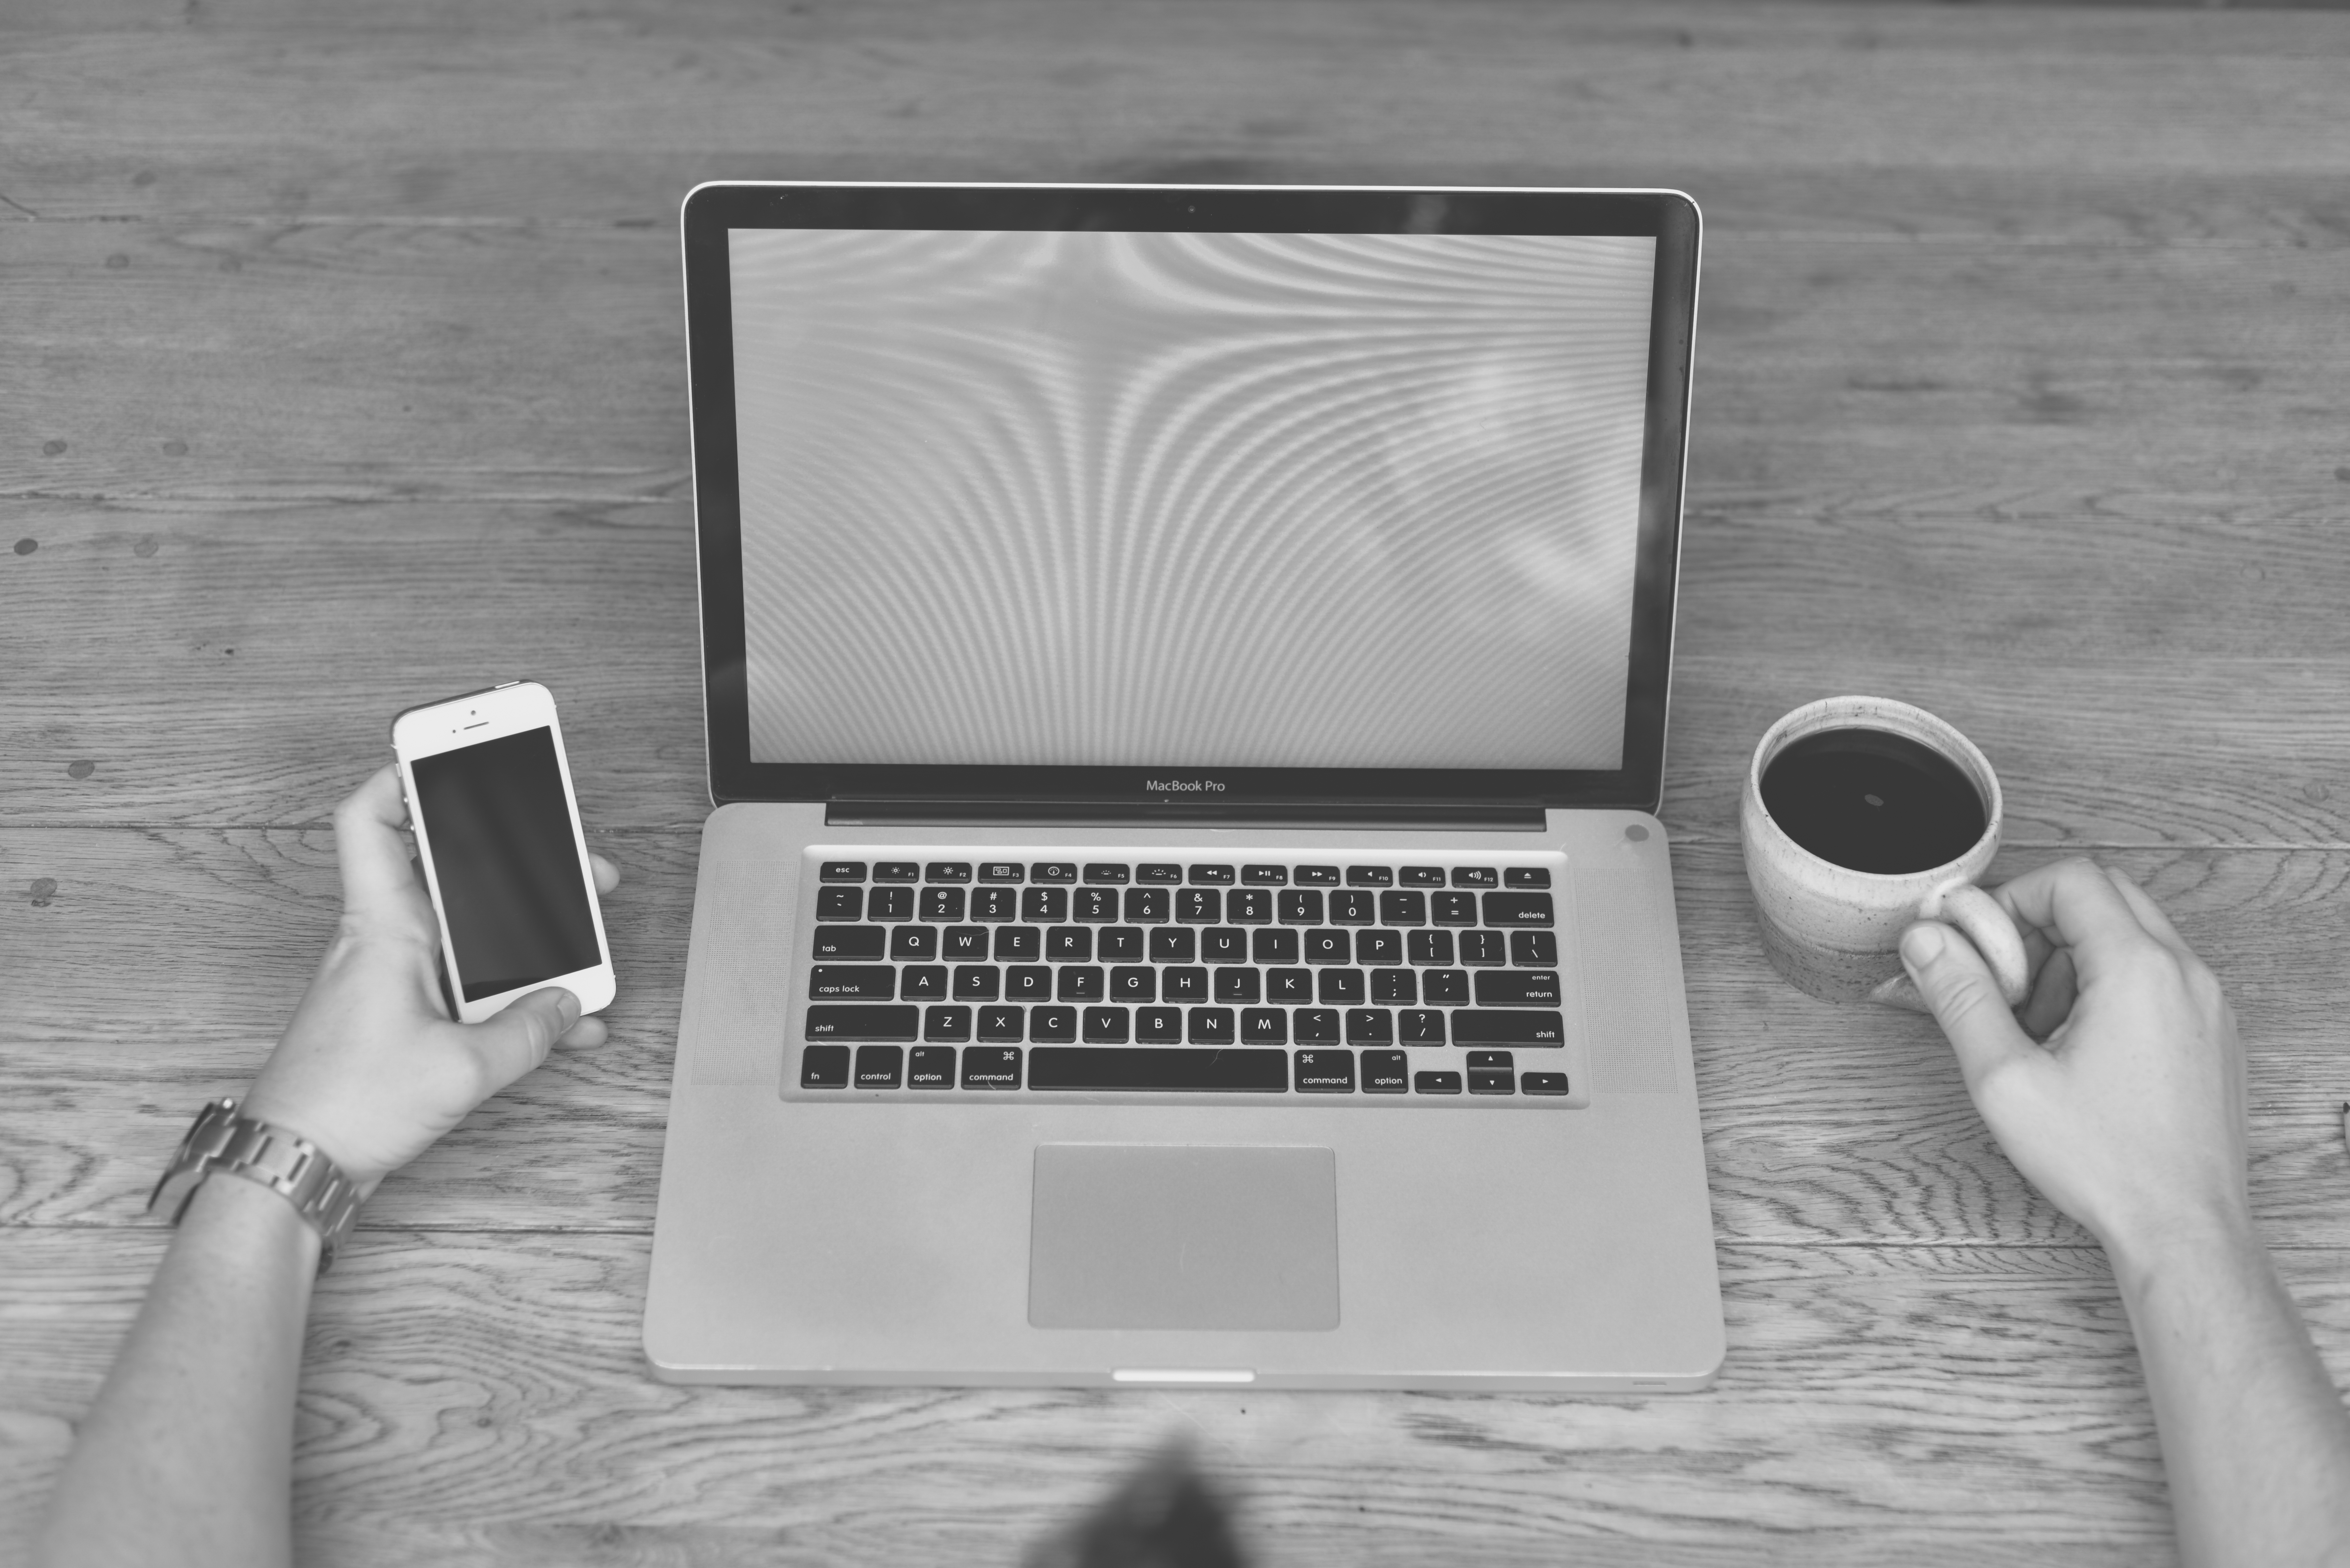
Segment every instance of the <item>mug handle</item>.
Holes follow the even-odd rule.
[[[1947,920],[1963,931],[1987,963],[2009,1008],[2021,1006],[2029,993],[2029,961],[2022,938],[2011,916],[1989,895],[1970,883],[1953,883],[1929,895],[1918,906],[1919,919]],[[1931,1012],[1906,971],[1887,980],[1872,993],[1872,1000],[1920,1012]]]

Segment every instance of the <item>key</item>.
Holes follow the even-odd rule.
[[[1131,873],[1129,865],[1118,863],[1087,863],[1083,870],[1087,883],[1123,885],[1129,881]]]
[[[1367,1051],[1362,1054],[1363,1093],[1404,1094],[1409,1086],[1409,1053],[1398,1050]]]
[[[1190,867],[1190,881],[1194,884],[1228,885],[1235,880],[1234,867],[1230,865],[1194,865]]]
[[[847,1045],[815,1044],[803,1049],[800,1086],[810,1088],[845,1088],[849,1081],[851,1054]]]
[[[1030,1088],[1040,1091],[1202,1091],[1276,1093],[1287,1091],[1288,1053],[1276,1049],[1199,1049],[1180,1047],[1071,1047],[1032,1049],[1030,1064]]]
[[[1129,926],[1103,929],[1098,934],[1097,941],[1097,956],[1103,961],[1140,961],[1145,957],[1146,948],[1144,933],[1139,929]]]
[[[1351,1093],[1354,1089],[1354,1054],[1350,1050],[1300,1050],[1294,1058],[1295,1088],[1301,1093]]]
[[[1370,972],[1371,1002],[1382,1003],[1413,1003],[1419,1001],[1415,971],[1406,969],[1377,969]]]
[[[1392,1013],[1388,1010],[1377,1008],[1350,1008],[1345,1012],[1346,1036],[1347,1044],[1386,1046],[1394,1044]]]
[[[1022,1068],[1021,1053],[1017,1046],[974,1046],[965,1047],[962,1053],[962,1085],[964,1089],[1017,1090],[1020,1086]]]
[[[1169,1002],[1207,1000],[1209,973],[1204,967],[1167,967],[1161,972],[1162,996]]]
[[[1416,965],[1451,965],[1454,961],[1453,934],[1448,930],[1411,930],[1407,937],[1407,950],[1410,961]]]
[[[1298,968],[1267,970],[1265,978],[1267,1001],[1275,1002],[1304,1003],[1311,1002],[1313,993],[1312,971]]]
[[[979,865],[978,878],[982,883],[1017,884],[1024,880],[1023,867],[1018,863],[1000,862],[989,862]]]
[[[952,972],[952,995],[956,1000],[994,1002],[1000,994],[1001,972],[995,966],[965,964],[956,967]]]
[[[1509,933],[1512,960],[1514,964],[1531,967],[1549,967],[1557,964],[1556,935],[1553,932],[1541,930],[1519,930]]]
[[[907,1086],[913,1089],[949,1089],[954,1085],[957,1052],[951,1048],[932,1046],[915,1046],[908,1053]]]
[[[1119,918],[1119,892],[1114,888],[1085,888],[1076,891],[1073,898],[1074,918],[1080,921],[1100,923],[1114,921]]]
[[[1565,1096],[1570,1093],[1568,1076],[1565,1073],[1526,1072],[1520,1075],[1520,1092],[1529,1096]]]
[[[1017,889],[1006,887],[984,887],[973,890],[971,900],[971,918],[976,920],[997,922],[1010,920],[1016,917],[1018,895]]]
[[[943,924],[963,920],[966,896],[963,888],[955,887],[932,887],[923,888],[920,902],[920,919]]]
[[[993,957],[999,961],[1035,961],[1042,956],[1041,932],[1034,926],[1004,926],[996,929],[993,942]]]
[[[1151,1002],[1157,999],[1157,971],[1148,966],[1119,966],[1109,971],[1109,996],[1116,1001],[1124,1003]]]
[[[1017,1043],[1022,1040],[1024,1031],[1024,1009],[1016,1005],[984,1006],[979,1010],[977,1032],[981,1041]]]
[[[1432,895],[1433,920],[1440,926],[1474,926],[1478,920],[1475,895],[1464,892],[1448,892]]]
[[[1252,967],[1220,967],[1213,971],[1214,1000],[1220,1002],[1255,1002],[1260,1001],[1260,971]]]
[[[916,1037],[919,1010],[913,1006],[893,1005],[812,1004],[806,1009],[806,1037],[811,1041],[910,1042]]]
[[[1381,893],[1378,898],[1380,924],[1394,927],[1419,926],[1427,922],[1427,895],[1417,890],[1397,890]]]
[[[1232,1009],[1220,1007],[1193,1007],[1188,1011],[1188,1039],[1193,1044],[1231,1044],[1234,1038],[1234,1014]]]
[[[1074,1006],[1035,1006],[1030,1010],[1029,1028],[1032,1041],[1038,1044],[1072,1042],[1075,1038],[1077,1014]]]
[[[873,879],[878,882],[893,883],[913,883],[920,879],[920,866],[912,862],[879,862],[873,867]]]
[[[855,922],[863,917],[864,889],[860,887],[827,887],[819,891],[816,913],[820,920]]]
[[[1136,878],[1138,882],[1172,886],[1180,884],[1183,879],[1183,868],[1179,865],[1165,863],[1144,863],[1137,867]]]
[[[1135,1040],[1142,1044],[1171,1044],[1180,1042],[1181,1034],[1181,1012],[1179,1008],[1169,1006],[1147,1006],[1137,1009],[1135,1014]]]
[[[1485,924],[1496,927],[1551,926],[1555,923],[1552,894],[1545,892],[1490,892],[1482,895],[1482,909]]]
[[[970,1040],[973,1019],[973,1009],[962,1005],[931,1006],[925,1010],[923,1038],[928,1043],[960,1043]]]
[[[1226,918],[1234,923],[1250,924],[1264,924],[1272,919],[1273,896],[1270,890],[1259,888],[1240,888],[1228,893],[1226,902]]]
[[[917,890],[910,887],[875,887],[871,891],[868,906],[868,919],[879,921],[903,921],[912,919]]]
[[[1333,924],[1369,925],[1374,918],[1374,896],[1367,891],[1349,888],[1332,892],[1329,896],[1330,918]]]
[[[933,999],[945,997],[950,974],[943,965],[910,965],[900,971],[900,995],[903,1000]]]
[[[1564,1045],[1563,1013],[1555,1011],[1533,1011],[1460,1009],[1451,1015],[1454,1039],[1457,1045],[1526,1045],[1554,1047]]]
[[[1387,965],[1400,964],[1403,961],[1403,945],[1401,933],[1389,929],[1365,929],[1356,933],[1355,946],[1356,961],[1366,965]]]
[[[1248,954],[1247,933],[1232,927],[1211,928],[1201,933],[1201,954],[1203,961],[1211,963],[1235,963],[1246,961]]]
[[[1383,866],[1351,866],[1347,868],[1347,880],[1351,887],[1388,887],[1393,883],[1392,868]]]
[[[1561,1001],[1559,976],[1555,971],[1482,971],[1474,977],[1477,1005],[1484,1007],[1557,1006]]]
[[[1301,1045],[1312,1044],[1336,1044],[1340,1037],[1341,1022],[1339,1013],[1334,1009],[1307,1008],[1295,1011],[1293,1016],[1295,1042]]]
[[[1020,903],[1021,918],[1025,922],[1042,925],[1065,923],[1067,919],[1068,889],[1055,887],[1031,887],[1023,891]]]
[[[1446,874],[1441,867],[1419,867],[1406,866],[1399,870],[1399,880],[1401,885],[1409,887],[1441,888],[1446,885]]]
[[[1422,987],[1425,1002],[1433,1004],[1466,1004],[1470,1000],[1469,976],[1464,971],[1457,969],[1429,970],[1422,977]]]
[[[825,882],[863,882],[867,873],[867,863],[855,861],[822,862],[820,869],[820,879]]]
[[[1318,925],[1324,922],[1325,901],[1323,893],[1311,889],[1293,889],[1280,894],[1277,900],[1280,919],[1283,923],[1292,925]]]
[[[1288,883],[1288,873],[1286,867],[1279,865],[1253,864],[1243,866],[1241,874],[1242,881],[1253,885],[1269,887],[1282,887]]]
[[[1470,965],[1501,965],[1503,961],[1503,932],[1486,929],[1461,931],[1458,937],[1461,962]]]
[[[972,869],[971,863],[954,862],[933,862],[927,865],[925,871],[926,881],[932,883],[968,883],[972,880]]]
[[[1287,1037],[1286,1014],[1281,1008],[1244,1008],[1241,1014],[1241,1036],[1243,1043],[1254,1045],[1285,1044]]]
[[[1461,1074],[1452,1071],[1422,1071],[1414,1075],[1414,1086],[1417,1092],[1425,1095],[1457,1095],[1462,1092]]]
[[[1300,885],[1336,886],[1342,880],[1338,867],[1332,866],[1302,866],[1295,868],[1295,880]]]
[[[1007,1001],[1029,1002],[1048,1000],[1051,994],[1052,971],[1040,965],[1016,965],[1006,971],[1004,996]]]
[[[1472,1065],[1467,1072],[1467,1089],[1471,1095],[1511,1095],[1514,1093],[1515,1074],[1507,1067],[1497,1069],[1481,1069]]]
[[[1451,885],[1455,888],[1486,888],[1500,886],[1496,870],[1491,867],[1454,867],[1451,874]]]
[[[1090,965],[1066,965],[1057,971],[1056,1000],[1064,1002],[1098,1002],[1105,996],[1105,973],[1102,968]]]
[[[1408,1009],[1399,1014],[1399,1039],[1402,1043],[1409,1044],[1441,1045],[1445,1044],[1444,1012],[1431,1009]]]
[[[1551,872],[1546,867],[1511,867],[1504,870],[1503,880],[1506,887],[1523,888],[1549,888],[1552,885]]]
[[[1063,884],[1076,882],[1076,867],[1073,863],[1058,862],[1040,862],[1032,864],[1029,872],[1030,878],[1033,882]]]
[[[879,960],[885,955],[886,934],[881,928],[871,926],[820,926],[816,929],[813,956],[817,959]]]
[[[1123,912],[1125,920],[1137,924],[1157,924],[1165,922],[1170,918],[1170,892],[1164,887],[1137,887],[1126,890],[1123,895]]]
[[[1123,1006],[1088,1006],[1083,1010],[1082,1038],[1088,1044],[1125,1044],[1128,1038],[1128,1012]]]
[[[932,960],[939,955],[939,932],[935,927],[907,925],[895,928],[891,932],[890,958],[902,961]]]
[[[1309,964],[1340,964],[1352,962],[1352,945],[1349,933],[1342,929],[1325,928],[1305,933],[1304,948],[1306,961]]]
[[[1176,896],[1175,904],[1177,919],[1187,924],[1214,924],[1222,919],[1222,893],[1215,888],[1186,888]]]
[[[974,926],[957,926],[946,929],[941,935],[941,957],[951,961],[984,961],[989,955],[989,931],[984,928]]]
[[[1364,977],[1360,970],[1349,968],[1335,968],[1319,971],[1319,1001],[1326,1004],[1359,1004],[1365,1001]]]
[[[1168,927],[1152,929],[1149,934],[1149,956],[1153,961],[1163,963],[1190,963],[1197,959],[1196,932],[1188,929]]]
[[[1263,929],[1252,932],[1251,950],[1253,961],[1260,964],[1294,964],[1297,962],[1300,948],[1298,932],[1293,929]]]
[[[890,1001],[895,995],[896,970],[889,965],[851,966],[818,964],[813,969],[808,993],[813,998]]]
[[[1093,958],[1093,934],[1090,929],[1079,926],[1053,927],[1045,934],[1045,955],[1050,962],[1084,962]]]

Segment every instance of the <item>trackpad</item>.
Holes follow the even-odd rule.
[[[1046,1144],[1035,1149],[1029,1322],[1039,1328],[1218,1330],[1328,1330],[1339,1324],[1334,1150],[1321,1147]]]

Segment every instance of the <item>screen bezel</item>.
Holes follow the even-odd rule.
[[[1653,812],[1661,798],[1701,221],[1694,202],[1679,192],[1413,187],[1285,187],[711,182],[690,192],[681,210],[710,794],[713,801],[847,801],[878,808],[1065,806],[1144,819],[1355,816],[1468,808],[1624,807]],[[1615,770],[1209,768],[1170,758],[1147,766],[760,763],[750,756],[728,232],[738,227],[1386,234],[1422,233],[1645,235],[1658,240],[1622,764]],[[1171,772],[1222,784],[1213,796],[1149,792],[1145,781]]]
[[[421,870],[426,879],[449,982],[448,999],[461,1022],[473,1023],[493,1016],[516,999],[554,985],[569,989],[579,1000],[583,1015],[607,1007],[616,995],[616,977],[563,736],[551,691],[536,681],[519,681],[466,693],[402,711],[392,722],[391,739]],[[463,998],[463,971],[451,936],[440,890],[429,826],[421,814],[409,773],[409,763],[539,728],[549,730],[581,882],[593,924],[599,961],[594,965],[470,1001]]]

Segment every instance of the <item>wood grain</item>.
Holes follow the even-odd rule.
[[[0,984],[0,1224],[134,1225],[156,1171],[201,1097],[240,1089],[290,1012],[337,910],[330,838],[314,830],[0,831],[0,865],[37,845],[88,874],[60,877],[45,908],[18,898],[0,907],[0,945],[19,957]],[[1783,985],[1762,961],[1735,845],[1676,846],[1677,888],[1717,1226],[1723,1238],[1752,1242],[2080,1243],[2082,1234],[2026,1187],[1989,1139],[1931,1023],[1903,1013],[1820,1004]],[[622,986],[609,1044],[593,1053],[562,1053],[472,1119],[371,1201],[362,1227],[649,1230],[655,1196],[693,874],[691,846],[665,833],[599,836],[627,878],[606,909]],[[2350,1009],[2350,852],[2206,850],[2108,853],[2161,901],[2228,986],[2251,1058],[2253,1196],[2273,1236],[2350,1248],[2350,1165],[2343,1160],[2338,1105],[2350,1096],[2350,1063],[2339,1021]],[[1994,870],[2002,878],[2051,856],[2013,851]],[[158,950],[185,956],[168,967],[141,961]]]
[[[2163,1562],[2168,1552],[2165,1493],[2127,1325],[2094,1248],[1722,1248],[1731,1352],[1717,1390],[1703,1396],[1626,1402],[1481,1396],[672,1388],[648,1380],[637,1342],[648,1244],[642,1237],[481,1237],[390,1231],[366,1236],[321,1284],[301,1402],[296,1515],[313,1555],[363,1564],[490,1555],[507,1562],[1002,1562],[1157,1446],[1180,1437],[1236,1494],[1265,1564],[1493,1562],[2004,1561]],[[153,1267],[160,1235],[0,1231],[0,1409],[5,1409],[0,1547],[19,1539]],[[2285,1251],[2283,1274],[2343,1374],[2350,1363],[2350,1253]]]

